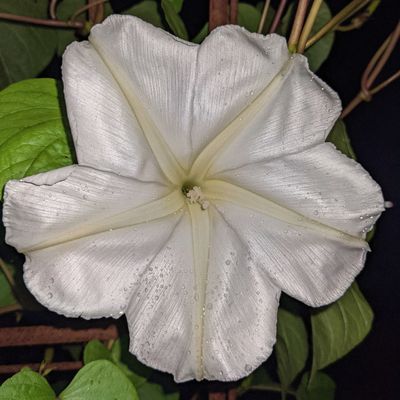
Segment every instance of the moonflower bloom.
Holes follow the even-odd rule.
[[[63,77],[67,110],[79,164],[8,183],[5,191],[4,222],[7,229],[7,242],[26,255],[24,270],[25,283],[36,298],[50,310],[72,317],[94,318],[126,314],[131,337],[130,350],[146,365],[172,373],[178,382],[194,379],[236,380],[248,374],[270,356],[275,340],[277,311],[281,290],[309,305],[320,306],[335,301],[345,292],[362,268],[368,248],[364,238],[384,208],[381,189],[361,166],[338,151],[324,140],[341,112],[338,95],[309,70],[305,56],[289,54],[285,39],[275,34],[265,36],[251,33],[237,26],[224,26],[214,30],[200,46],[179,39],[136,18],[128,16],[112,16],[92,29],[89,41],[70,44],[63,58]]]

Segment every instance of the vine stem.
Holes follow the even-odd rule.
[[[311,32],[313,26],[317,17],[318,13],[322,3],[322,0],[314,0],[307,18],[300,36],[299,42],[297,47],[297,52],[301,54],[304,52],[307,40]]]
[[[79,21],[65,21],[50,19],[44,19],[25,16],[17,15],[6,13],[0,13],[0,19],[6,20],[26,23],[31,24],[45,26],[62,28],[81,29],[84,27],[84,23]]]
[[[51,19],[56,20],[57,18],[56,14],[57,0],[50,0],[49,7],[49,12]]]
[[[265,0],[265,1],[261,17],[259,23],[257,31],[257,33],[262,33],[266,20],[268,13],[268,12],[270,5],[270,0]]]
[[[307,41],[305,48],[306,49],[310,47],[328,33],[335,29],[342,22],[353,15],[357,12],[372,0],[353,0],[338,13],[314,35]]]
[[[308,0],[299,0],[294,21],[293,24],[291,33],[289,38],[288,45],[289,51],[293,52],[293,53],[297,51],[297,46],[302,29],[307,9],[308,4]]]
[[[288,0],[280,0],[280,2],[276,12],[272,23],[270,28],[269,33],[274,33],[276,30],[281,20],[287,1]]]
[[[88,10],[89,14],[89,20],[93,23],[95,23],[100,22],[103,17],[103,9],[101,12],[101,17],[100,21],[98,20],[97,11],[97,6],[101,5],[101,6],[105,5],[103,4],[109,1],[107,0],[97,0],[93,1],[89,0],[88,4],[82,7],[75,11],[76,12],[72,15],[71,20],[74,21],[79,15]]]
[[[370,101],[373,95],[377,93],[386,87],[391,83],[400,77],[400,70],[395,73],[384,81],[373,88],[371,87],[379,74],[387,62],[400,38],[400,21],[394,30],[378,49],[369,62],[362,76],[361,83],[361,90],[355,97],[346,107],[343,111],[341,117],[344,118],[363,101]]]

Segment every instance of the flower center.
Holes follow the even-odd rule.
[[[184,195],[188,200],[190,204],[195,204],[195,203],[199,204],[202,210],[206,210],[209,206],[209,202],[205,197],[200,187],[200,186],[195,185],[190,183],[185,183],[182,187],[182,191]]]

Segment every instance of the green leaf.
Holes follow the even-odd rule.
[[[2,269],[0,269],[0,307],[3,307],[15,304],[19,303],[18,302],[18,301],[14,294],[13,290],[7,278]],[[3,261],[4,268],[7,268],[8,273],[12,276],[14,275],[14,270],[11,265],[9,265],[4,262]]]
[[[130,380],[134,385],[137,388],[146,381],[146,378],[139,375],[129,369],[128,366],[121,362],[120,363],[121,349],[120,340],[118,339],[114,344],[111,350],[107,349],[101,342],[97,340],[93,340],[87,343],[84,349],[83,360],[85,365],[91,362],[99,360],[107,360],[113,362]]]
[[[161,6],[164,12],[165,18],[169,26],[175,35],[185,40],[188,40],[188,34],[185,26],[183,21],[176,10],[177,8],[172,0],[161,0]]]
[[[50,62],[55,53],[56,43],[56,37],[53,33],[53,29],[44,27],[35,26],[27,24],[0,20],[0,90],[11,83],[25,79],[37,76]],[[40,18],[47,18],[48,0],[19,0],[17,1],[4,1],[0,2],[0,12],[2,12]]]
[[[176,13],[180,13],[181,10],[183,5],[183,0],[164,0],[169,3],[170,3]]]
[[[335,124],[328,136],[326,140],[334,144],[338,150],[352,159],[356,159],[356,156],[350,142],[344,122],[342,119],[338,119]]]
[[[309,374],[307,371],[302,377],[301,382],[297,391],[296,396],[297,400],[334,400],[335,396],[335,382],[326,374],[322,372],[318,372],[313,380],[309,383]]]
[[[208,34],[208,23],[206,23],[203,27],[192,40],[192,42],[200,44],[205,38]]]
[[[0,92],[0,190],[1,194],[6,182],[11,179],[16,179],[61,167],[69,165],[74,161],[69,144],[69,132],[63,112],[56,81],[52,79],[32,79],[13,84]]]
[[[122,335],[119,340],[121,345],[121,361],[128,366],[130,371],[132,371],[137,375],[141,377],[148,378],[153,374],[154,370],[139,362],[135,356],[129,351],[129,335]]]
[[[255,7],[249,4],[245,3],[238,3],[238,25],[245,27],[248,31],[253,32],[257,32],[258,26],[261,16],[261,12]]]
[[[288,388],[289,386],[300,372],[304,369],[308,355],[308,344],[306,328],[302,318],[279,307],[278,313],[277,334],[277,340],[275,348],[278,366],[278,375],[284,388]]]
[[[163,28],[164,26],[162,22],[161,16],[158,9],[157,1],[153,0],[145,0],[123,11],[122,13],[125,14],[133,15],[140,18],[145,21],[157,27]]]
[[[259,367],[242,381],[238,389],[238,394],[240,395],[254,388],[267,387],[265,386],[272,387],[280,387],[276,382],[274,382],[268,373],[264,365],[262,365]]]
[[[64,400],[138,400],[139,398],[134,386],[129,379],[125,376],[121,370],[109,361],[105,360],[98,360],[85,365],[77,374],[65,390],[60,394],[59,399]]]
[[[21,371],[5,381],[0,388],[0,400],[55,400],[56,396],[53,390],[45,379],[39,374],[27,368],[23,368]]]
[[[334,33],[330,32],[305,51],[304,55],[308,58],[310,69],[315,72],[319,69],[322,64],[328,57],[332,47],[334,40]],[[310,37],[319,31],[328,21],[332,19],[332,15],[330,10],[326,2],[322,2],[322,3],[313,27],[311,31]]]
[[[83,361],[85,365],[97,360],[106,360],[113,361],[113,359],[110,350],[105,347],[99,340],[90,340],[86,345],[84,349],[83,356]]]
[[[356,282],[355,282],[339,300],[332,304],[321,309],[311,316],[313,351],[312,380],[316,371],[322,369],[345,355],[362,341],[371,329],[373,318],[373,313],[369,305],[360,290]]]

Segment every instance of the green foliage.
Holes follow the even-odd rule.
[[[97,340],[92,340],[85,346],[84,353],[84,363],[87,364],[97,360],[107,360],[113,362],[126,376],[130,380],[137,390],[140,400],[175,400],[179,399],[179,393],[165,394],[162,386],[148,381],[148,377],[147,372],[151,370],[144,366],[145,376],[143,376],[131,370],[126,364],[121,361],[121,356],[126,353],[127,358],[133,358],[126,349],[122,349],[120,340],[118,339],[112,345],[111,349],[109,349]]]
[[[275,348],[278,366],[278,375],[283,387],[287,389],[300,372],[304,369],[308,355],[308,344],[306,328],[302,318],[285,310],[280,308],[278,312],[277,336],[277,340]]]
[[[145,0],[123,11],[122,13],[125,14],[133,15],[140,18],[145,21],[154,25],[155,26],[163,28],[164,26],[162,22],[160,12],[159,14],[158,8],[157,1],[153,0]]]
[[[279,385],[272,380],[263,364],[253,372],[242,381],[239,387],[238,392],[239,395],[247,391],[258,388],[267,386],[272,387],[279,387]]]
[[[11,306],[9,305],[17,304],[18,302],[14,294],[13,289],[6,275],[2,269],[0,269],[0,307]],[[14,273],[14,270],[11,265],[9,265],[3,262],[3,268],[7,270],[7,275],[13,277]]]
[[[350,142],[344,122],[342,119],[338,119],[335,124],[328,136],[326,140],[334,144],[338,150],[352,159],[356,159],[356,156]]]
[[[114,361],[113,357],[110,350],[105,347],[99,340],[93,340],[88,342],[84,349],[83,356],[83,361],[85,365],[93,361],[100,360],[105,360]]]
[[[52,29],[14,22],[0,20],[0,90],[11,83],[36,76],[48,65],[54,55],[57,42],[57,38]],[[17,1],[4,1],[0,2],[0,12],[4,12],[19,15],[24,15],[39,18],[47,18],[48,0],[19,0]]]
[[[305,373],[302,378],[298,389],[296,395],[297,400],[334,400],[335,396],[335,384],[333,380],[326,374],[319,371],[315,376],[313,380],[309,383],[309,373]]]
[[[310,68],[313,72],[317,71],[329,55],[334,41],[334,33],[330,32],[323,37],[308,49],[307,49],[304,54],[308,59]],[[311,32],[310,37],[314,35],[318,31],[332,18],[331,12],[326,2],[322,2],[321,6]]]
[[[0,389],[0,400],[55,400],[56,396],[53,390],[41,375],[27,368],[23,368],[20,372],[16,374],[4,382]]]
[[[161,0],[161,6],[163,10],[165,18],[169,26],[174,34],[179,37],[185,40],[188,40],[188,34],[185,25],[179,14],[180,9],[179,5],[183,2],[179,0]]]
[[[0,189],[1,193],[6,182],[11,179],[16,179],[72,164],[73,158],[68,139],[69,131],[64,118],[56,81],[51,79],[32,79],[13,84],[0,92]]]
[[[251,32],[256,32],[258,28],[259,23],[261,16],[261,12],[255,7],[249,4],[245,3],[238,3],[238,25],[242,26]]]
[[[208,34],[208,23],[206,23],[203,27],[191,41],[198,44],[202,42]]]
[[[139,398],[134,386],[121,370],[108,360],[99,360],[91,362],[83,367],[77,374],[69,385],[59,396],[60,400],[138,400]]]
[[[316,312],[311,318],[313,350],[312,381],[314,379],[316,371],[322,369],[345,355],[362,341],[371,329],[374,314],[355,281],[345,294],[336,302]]]

